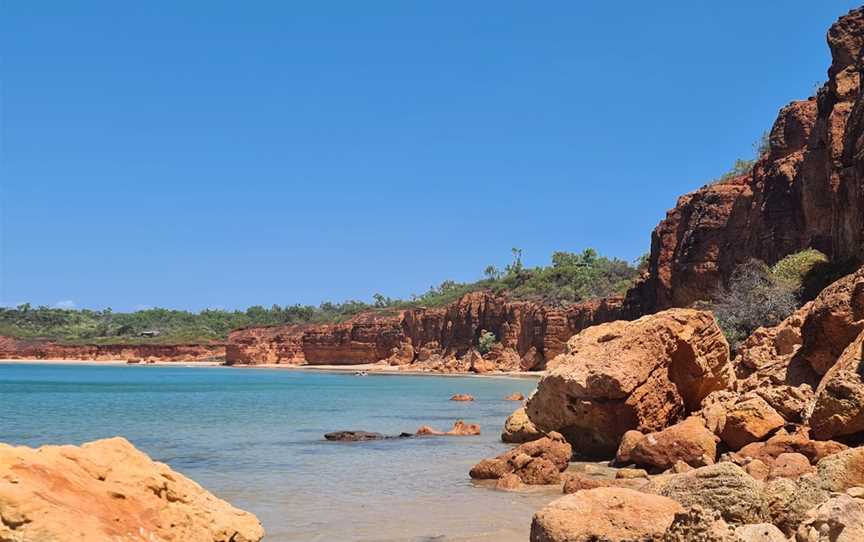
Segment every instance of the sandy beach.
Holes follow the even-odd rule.
[[[137,362],[131,363],[125,360],[107,360],[103,361],[93,360],[58,359],[0,359],[0,364],[35,364],[58,365],[107,366],[171,366],[194,367],[220,367],[244,369],[273,369],[297,371],[325,372],[345,374],[352,374],[362,370],[371,375],[415,376],[455,377],[540,379],[547,371],[523,372],[493,372],[480,374],[472,373],[440,373],[425,371],[404,370],[394,366],[379,364],[358,364],[354,365],[332,364],[310,365],[262,364],[245,364],[227,365],[222,362],[210,361],[165,361]]]

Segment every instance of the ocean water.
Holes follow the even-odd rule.
[[[372,375],[367,377],[290,370],[151,366],[107,366],[14,364],[0,366],[0,442],[34,446],[59,443],[79,443],[121,434],[153,458],[167,463],[238,507],[254,512],[265,526],[268,542],[307,541],[488,541],[503,542],[527,540],[532,512],[559,494],[548,489],[524,493],[503,492],[470,482],[467,472],[475,462],[506,450],[498,437],[504,418],[519,404],[502,399],[511,392],[531,393],[537,381],[524,379]],[[333,430],[359,429],[394,435],[427,424],[446,431],[458,417],[481,425],[481,437],[437,437],[353,443],[326,442],[322,434]],[[472,404],[448,401],[453,393],[470,393],[477,399]]]

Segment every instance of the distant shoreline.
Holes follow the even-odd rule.
[[[539,378],[545,375],[546,371],[528,372],[493,372],[480,374],[472,373],[443,373],[414,370],[401,370],[395,367],[372,364],[343,365],[339,364],[305,365],[270,364],[243,364],[227,365],[221,362],[201,361],[162,361],[130,363],[124,360],[108,360],[104,361],[90,360],[44,359],[0,359],[0,365],[33,364],[57,365],[106,366],[174,366],[187,368],[192,367],[220,367],[244,369],[272,369],[343,374],[351,374],[361,371],[365,371],[371,376],[421,376],[454,377],[507,378]]]

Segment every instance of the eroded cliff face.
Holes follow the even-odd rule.
[[[695,301],[707,299],[730,275],[735,266],[751,258],[758,258],[770,264],[789,254],[810,247],[818,249],[837,261],[864,260],[864,214],[864,187],[864,109],[860,89],[864,35],[864,10],[859,8],[838,20],[829,30],[827,38],[833,60],[828,72],[828,80],[813,98],[794,102],[782,108],[771,130],[768,149],[758,160],[750,173],[706,186],[682,197],[653,232],[649,273],[640,284],[629,293],[627,302],[633,312],[649,313],[670,307],[688,306]]]
[[[389,313],[363,313],[343,323],[327,325],[296,325],[249,328],[230,333],[226,356],[228,364],[366,364],[386,360],[393,365],[422,365],[435,370],[445,370],[443,360],[465,360],[449,365],[450,370],[528,370],[542,368],[546,360],[562,352],[566,341],[575,333],[594,324],[629,317],[620,298],[608,299],[579,304],[566,308],[552,308],[529,302],[517,302],[486,292],[474,292],[447,306],[433,309],[417,308]],[[493,332],[501,343],[482,358],[475,350],[482,330]]]
[[[152,344],[102,344],[72,345],[62,344],[51,341],[32,341],[0,336],[0,359],[53,360],[111,361],[145,362],[158,361],[164,362],[221,361],[225,354],[225,344],[176,344],[172,345]]]

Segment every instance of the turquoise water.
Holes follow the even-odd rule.
[[[466,474],[474,462],[507,449],[497,438],[504,419],[518,404],[502,398],[515,390],[527,394],[535,387],[535,380],[374,375],[359,378],[352,375],[281,370],[158,366],[108,366],[13,364],[0,367],[0,441],[34,446],[52,443],[77,443],[122,434],[156,460],[163,461],[234,504],[257,514],[267,531],[266,541],[526,541],[532,512],[555,495],[545,491],[524,494],[497,491],[473,485]],[[323,440],[323,433],[342,429],[359,429],[395,434],[427,424],[447,430],[458,417],[482,425],[481,437],[444,437],[357,443],[333,443]],[[471,393],[477,400],[471,404],[448,401],[453,393]]]

